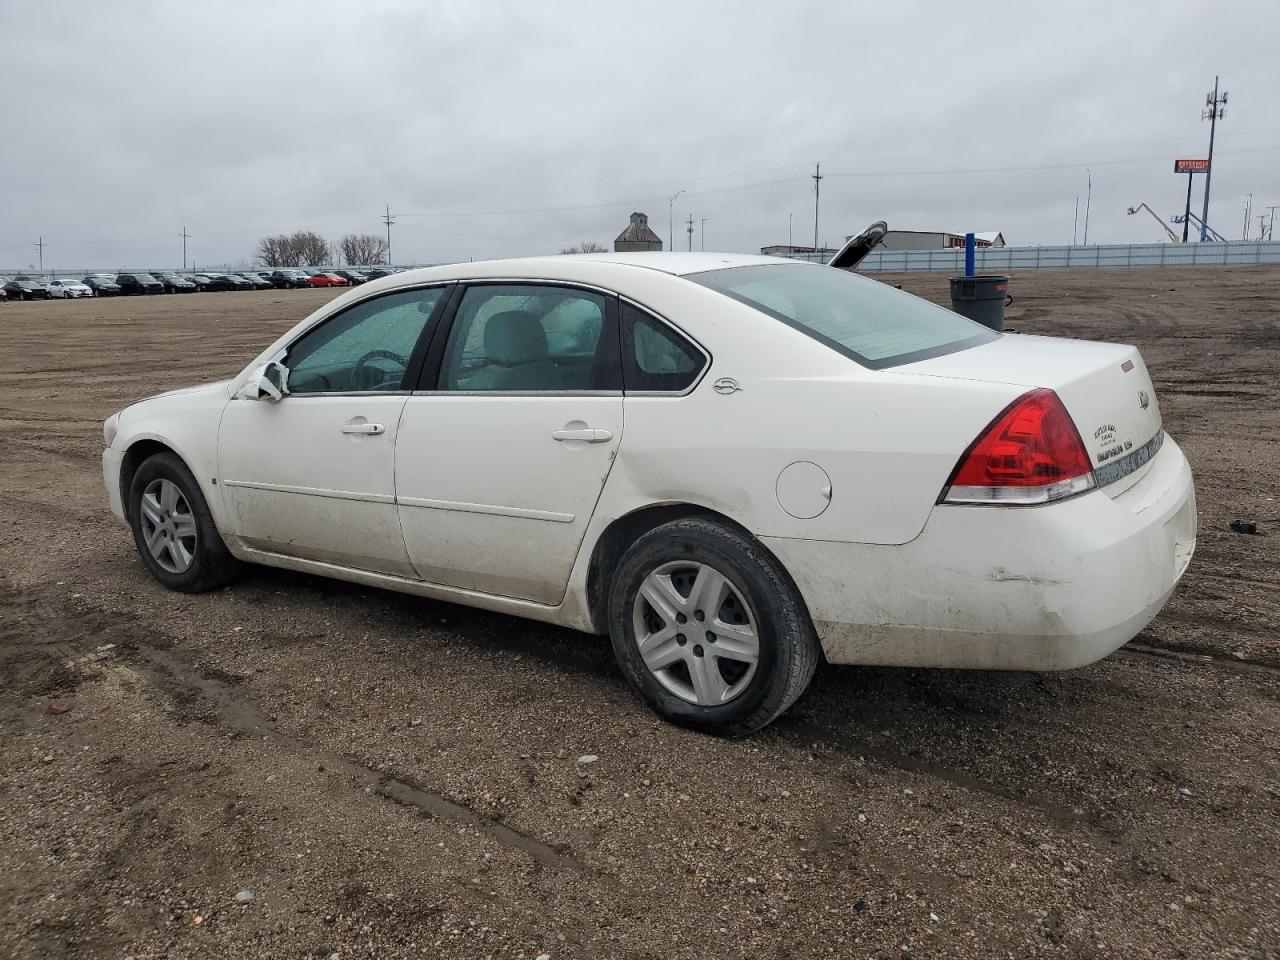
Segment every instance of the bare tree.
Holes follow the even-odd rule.
[[[593,241],[585,241],[578,245],[563,249],[559,252],[563,254],[596,253],[608,252],[608,248]]]
[[[338,250],[349,265],[370,265],[384,262],[388,252],[388,246],[385,238],[374,234],[347,234],[342,237],[338,245]]]
[[[277,267],[291,267],[326,264],[331,258],[332,251],[327,241],[312,231],[297,231],[292,234],[284,234],[264,237],[259,242],[255,257],[266,266]]]
[[[328,263],[333,255],[328,242],[312,231],[297,231],[292,238],[297,246],[297,252],[299,259],[298,265],[322,265]]]
[[[288,237],[284,235],[267,236],[260,240],[255,256],[266,266],[273,267],[296,266],[296,263],[291,262],[288,246]]]

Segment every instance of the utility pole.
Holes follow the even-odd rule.
[[[789,254],[794,252],[793,247],[792,220],[794,216],[794,213],[788,213],[788,240]]]
[[[686,191],[680,189],[669,199],[669,226],[667,248],[668,252],[674,252],[673,239],[673,207],[676,199]]]
[[[41,236],[35,244],[38,250],[39,260],[39,273],[43,275],[43,252],[44,244]]]
[[[690,213],[687,223],[688,245],[688,251],[691,252],[692,248],[692,237],[694,230],[693,224],[694,220]]]
[[[1266,208],[1269,213],[1267,236],[1267,241],[1274,240],[1273,231],[1274,233],[1275,213],[1276,209],[1280,208],[1280,205],[1271,205]]]
[[[1249,193],[1246,200],[1243,205],[1244,207],[1244,224],[1242,234],[1242,240],[1249,240],[1249,222],[1251,213],[1252,199],[1252,193]]]
[[[709,218],[701,218],[701,227],[700,231],[701,243],[701,250],[705,252],[705,225],[708,219]]]
[[[183,254],[182,261],[183,269],[185,272],[187,265],[187,240],[190,236],[185,227],[184,226],[180,235],[183,241]]]
[[[820,172],[820,163],[815,165],[815,173],[812,177],[815,183],[815,205],[814,228],[814,251],[816,255],[819,248],[818,236],[819,214],[820,182],[823,178]]]
[[[1267,219],[1265,214],[1259,214],[1257,217],[1259,221],[1258,241],[1262,241],[1266,239],[1267,227]]]
[[[1211,124],[1208,158],[1208,168],[1205,173],[1205,185],[1201,224],[1201,242],[1207,240],[1211,176],[1212,171],[1214,143],[1216,128],[1216,120],[1224,117],[1228,94],[1224,90],[1219,97],[1219,77],[1215,76],[1214,91],[1206,96],[1206,107],[1202,112],[1202,119],[1209,119]]]
[[[395,221],[390,212],[389,204],[387,204],[385,210],[385,214],[382,219],[386,226],[386,240],[387,244],[386,261],[388,266],[392,264],[391,255],[391,227]]]
[[[1088,237],[1089,219],[1091,204],[1091,170],[1087,168],[1087,184],[1086,211],[1084,223],[1083,245],[1088,246]]]

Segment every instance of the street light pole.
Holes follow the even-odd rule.
[[[795,213],[788,213],[788,247],[793,249],[792,220]],[[789,249],[789,253],[794,251]]]
[[[1083,245],[1088,246],[1088,238],[1089,216],[1091,204],[1091,170],[1087,168],[1087,186],[1086,209],[1084,228]]]
[[[679,189],[670,199],[669,204],[669,227],[667,248],[669,252],[673,252],[673,209],[674,203],[679,196],[685,192],[683,189]]]

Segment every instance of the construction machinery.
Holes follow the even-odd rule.
[[[1168,236],[1171,242],[1176,243],[1181,243],[1181,238],[1149,205],[1144,202],[1135,207],[1131,207],[1127,209],[1127,214],[1132,215],[1136,214],[1145,209],[1159,224]]]
[[[1203,223],[1200,217],[1193,213],[1188,214],[1191,224],[1198,230],[1203,229],[1206,239],[1220,241],[1227,240],[1215,230]],[[1171,222],[1178,224],[1183,223],[1186,218],[1181,214],[1176,214],[1171,217]]]

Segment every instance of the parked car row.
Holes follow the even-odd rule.
[[[180,274],[170,271],[149,272],[95,273],[78,280],[67,278],[49,279],[43,276],[19,275],[11,279],[0,276],[0,300],[66,299],[95,296],[138,295],[216,291],[284,289],[354,286],[398,272],[394,267],[381,267],[368,270],[325,270],[294,268],[217,274],[209,273]]]

